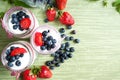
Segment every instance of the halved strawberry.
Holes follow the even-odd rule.
[[[20,25],[22,29],[28,29],[29,28],[31,24],[31,20],[28,18],[24,18],[20,21]]]
[[[42,34],[43,33],[37,32],[35,33],[35,37],[34,41],[37,46],[42,46],[43,45]]]
[[[10,56],[14,56],[19,54],[23,54],[27,52],[26,49],[22,48],[14,48],[11,52]]]

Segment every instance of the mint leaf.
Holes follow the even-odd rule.
[[[102,4],[104,5],[102,6],[107,6],[108,3],[107,0],[103,0]]]
[[[119,14],[120,12],[120,0],[117,0],[113,2],[112,4],[113,8],[114,6],[116,10]]]

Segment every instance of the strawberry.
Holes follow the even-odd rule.
[[[19,54],[23,54],[27,52],[24,48],[14,48],[11,52],[10,56],[14,56]]]
[[[48,67],[44,65],[42,66],[41,67],[41,68],[38,74],[38,77],[41,78],[51,78],[52,77],[52,73]]]
[[[23,80],[37,80],[37,76],[31,72],[31,69],[28,69],[24,71],[23,74]]]
[[[56,16],[56,10],[53,8],[49,8],[51,9],[47,9],[46,14],[48,20],[50,21],[54,21]]]
[[[28,18],[24,18],[20,21],[20,25],[22,29],[28,29],[29,28],[31,24],[31,20]]]
[[[62,24],[66,25],[70,26],[68,25],[73,25],[74,24],[74,20],[72,16],[67,12],[63,12],[59,18],[59,20]]]
[[[43,45],[42,34],[43,33],[37,32],[35,34],[35,39],[34,40],[36,45],[38,46],[42,46]]]
[[[56,4],[58,9],[61,10],[62,10],[66,7],[67,1],[68,0],[56,0]]]

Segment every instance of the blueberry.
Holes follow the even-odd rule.
[[[72,29],[71,34],[76,34],[76,32],[77,31],[73,30]]]
[[[61,58],[60,61],[62,63],[64,63],[64,58]]]
[[[46,63],[44,63],[48,66],[51,66],[51,61],[46,61]]]
[[[47,18],[43,21],[46,23],[49,21]]]
[[[10,48],[10,52],[11,51],[16,48],[13,46],[11,46]]]
[[[51,64],[55,64],[56,62],[57,61],[53,60],[52,59]]]
[[[56,63],[55,65],[56,67],[60,67],[60,63]]]
[[[48,38],[44,37],[42,39],[44,42],[48,40],[46,39]]]
[[[14,24],[15,24],[14,20],[12,18],[11,23]]]
[[[70,45],[69,41],[68,43],[67,41],[65,44],[65,47],[69,47]]]
[[[59,31],[60,33],[64,33],[65,31],[65,29],[64,28],[60,28]]]
[[[16,14],[12,14],[12,18],[16,18]]]
[[[47,50],[51,50],[51,47],[47,46]]]
[[[66,26],[67,29],[72,29],[72,26]]]
[[[25,15],[25,18],[29,18],[29,15]]]
[[[66,35],[65,34],[61,34],[61,38],[64,38]]]
[[[47,39],[48,40],[53,40],[53,37],[52,36],[48,36]]]
[[[12,62],[8,62],[7,64],[9,67],[13,67],[13,66]]]
[[[70,40],[74,40],[74,37],[72,36],[69,37]]]
[[[18,55],[21,57],[22,57],[25,55],[23,54]]]
[[[52,66],[48,67],[52,70],[54,70],[54,66]]]
[[[51,4],[51,0],[47,0],[47,4]]]
[[[67,56],[70,58],[72,58],[72,54],[70,52]]]
[[[17,18],[13,18],[11,19],[15,22],[13,23],[17,23],[18,21],[18,19]]]
[[[5,57],[7,61],[9,61],[11,57],[8,55]]]
[[[79,43],[81,41],[79,39],[75,39],[74,41],[75,43]]]
[[[67,35],[65,38],[66,41],[69,41],[70,39]]]
[[[19,26],[19,30],[21,31],[25,30],[21,28],[21,26]]]
[[[70,52],[74,52],[75,51],[74,47],[70,47]]]
[[[52,57],[56,56],[55,55],[55,53],[51,54]]]
[[[20,58],[19,57],[21,56],[17,55],[15,57],[16,60]]]
[[[24,14],[24,12],[22,11],[20,11],[18,12],[20,16],[23,16]]]
[[[12,62],[16,61],[15,60],[15,57],[10,57],[9,61]]]
[[[65,44],[61,44],[60,50],[61,48],[61,50],[65,49]]]
[[[45,50],[47,48],[45,46],[41,46],[40,48],[41,50]]]
[[[58,57],[54,57],[54,59],[57,63],[60,59]]]
[[[20,27],[18,26],[20,25],[13,25],[13,29],[15,30]]]
[[[47,31],[43,31],[42,34],[43,36],[47,36],[48,32]]]
[[[10,54],[10,50],[8,50],[10,49],[6,50],[6,54],[9,55]]]
[[[56,39],[53,39],[52,42],[55,43],[57,42]]]
[[[22,63],[18,60],[15,62],[16,66],[20,66],[21,64]]]
[[[60,55],[56,53],[55,56],[55,58],[58,58]]]
[[[18,21],[21,21],[22,19],[22,17],[18,17]]]
[[[51,48],[55,48],[55,44],[53,44],[52,43]]]
[[[48,41],[45,43],[49,46],[53,45],[52,44],[52,41]]]

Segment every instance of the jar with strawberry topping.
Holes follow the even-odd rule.
[[[35,30],[32,35],[30,41],[31,39],[31,44],[33,47],[37,52],[37,53],[44,54],[51,54],[58,50],[60,48],[62,39],[61,38],[60,34],[57,29],[52,26],[48,25],[43,25],[39,27],[35,29]]]
[[[9,70],[11,71],[11,74],[17,77],[18,76],[19,78],[19,74],[23,71],[30,67],[33,63],[36,57],[36,55],[32,47],[28,42],[22,41],[14,41],[16,42],[9,43],[3,50],[1,55],[1,59],[3,66],[4,66]]]
[[[9,37],[14,37],[12,36],[20,38],[26,38],[30,36],[32,32],[35,28],[36,26],[37,28],[38,24],[37,20],[33,14],[32,13],[32,12],[22,7],[14,7],[10,9],[5,13],[5,14],[2,21],[2,26],[5,30]]]

